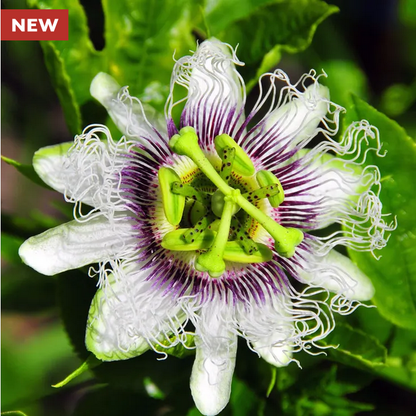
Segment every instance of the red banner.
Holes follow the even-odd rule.
[[[1,40],[68,40],[68,10],[39,10],[17,9],[1,9]]]

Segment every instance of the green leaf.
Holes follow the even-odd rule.
[[[215,36],[232,23],[238,20],[246,18],[261,6],[271,2],[270,0],[239,0],[237,5],[235,0],[207,0],[205,5],[206,23],[212,36]]]
[[[242,381],[235,377],[233,378],[232,387],[230,401],[230,407],[231,407],[233,416],[247,416],[259,414],[258,411],[261,405],[261,401],[251,389]]]
[[[381,173],[382,189],[380,195],[384,213],[391,213],[397,217],[398,227],[392,233],[387,245],[380,253],[382,257],[378,261],[369,253],[349,250],[349,255],[362,271],[369,276],[375,286],[375,295],[373,300],[382,316],[396,325],[416,330],[416,223],[413,216],[416,211],[416,199],[414,195],[414,185],[413,174],[416,170],[416,146],[414,142],[399,125],[357,97],[353,97],[353,107],[347,114],[347,123],[356,120],[365,119],[378,128],[383,148],[387,153],[384,158],[377,158],[372,151],[367,154],[367,165],[373,164],[378,166]]]
[[[2,232],[1,235],[1,255],[2,261],[6,261],[9,263],[21,264],[21,260],[18,254],[18,250],[20,246],[24,240],[6,233]]]
[[[174,62],[172,58],[175,51],[179,57],[195,46],[191,33],[190,17],[186,13],[188,0],[121,0],[117,1],[102,0],[105,22],[105,48],[101,51],[96,51],[90,39],[86,15],[79,0],[29,0],[29,6],[41,9],[69,9],[69,40],[64,42],[60,41],[47,41],[41,42],[45,57],[45,61],[55,89],[61,102],[68,126],[73,134],[81,132],[82,123],[80,106],[92,99],[89,90],[92,79],[100,71],[108,73],[115,77],[121,85],[129,85],[134,95],[157,100],[154,104],[160,108],[161,94],[163,103],[169,91],[163,86],[168,86]],[[151,82],[153,86],[150,92],[146,88]]]
[[[358,329],[353,328],[346,324],[338,323],[336,327],[325,339],[321,341],[324,346],[339,346],[336,348],[326,350],[330,358],[336,361],[347,365],[365,369],[368,368],[372,369],[384,365],[386,360],[387,352],[386,348],[374,337]]]
[[[16,340],[4,331],[2,338],[2,408],[17,408],[16,403],[28,403],[45,396],[52,392],[50,385],[50,379],[57,377],[57,372],[67,370],[67,366],[72,366],[74,358],[66,335],[62,328],[56,324],[37,327],[36,337],[29,333],[25,335],[25,343],[22,339]],[[3,324],[7,323],[7,314],[3,314]],[[14,325],[18,324],[19,320],[14,320]],[[52,321],[53,316],[49,316],[50,322]],[[39,321],[34,320],[31,325]]]
[[[338,11],[337,7],[328,4],[320,0],[279,0],[258,8],[250,15],[233,23],[220,33],[220,38],[234,46],[239,44],[238,50],[240,59],[250,67],[258,67],[265,54],[273,50],[273,60],[268,57],[267,63],[275,65],[280,58],[280,52],[285,51],[291,53],[297,53],[307,48],[311,42],[318,25],[329,16]],[[279,48],[279,51],[274,48]]]
[[[49,311],[56,307],[56,281],[46,276],[41,275],[32,269],[24,266],[16,250],[16,255],[20,264],[6,265],[2,271],[2,279],[1,302],[3,311],[19,313],[36,313]],[[4,243],[2,235],[2,252]]]
[[[28,0],[29,7],[43,9],[69,9],[69,34],[68,41],[41,41],[41,45],[44,52],[45,62],[51,77],[52,82],[63,108],[67,124],[72,134],[81,132],[82,123],[80,111],[80,106],[90,99],[89,86],[94,76],[103,69],[105,60],[101,52],[96,51],[90,39],[86,16],[83,8],[78,0]]]
[[[377,373],[395,382],[413,390],[416,391],[416,332],[398,328],[392,341],[386,366],[381,368],[377,369]]]
[[[76,100],[70,77],[69,76],[64,61],[55,45],[50,41],[41,43],[44,55],[45,63],[51,77],[51,81],[60,101],[64,114],[67,125],[72,135],[74,135],[80,132],[82,127],[81,115],[80,111],[79,104]]]
[[[346,107],[351,105],[351,93],[355,94],[365,99],[367,95],[367,82],[365,74],[355,62],[351,60],[330,60],[322,62],[320,65],[324,70],[328,76],[327,78],[322,78],[319,80],[328,87],[330,91],[330,97],[332,101],[342,106]]]
[[[52,189],[41,180],[35,171],[32,165],[21,164],[21,163],[10,158],[1,155],[1,159],[6,163],[14,167],[22,174],[33,182],[45,188],[50,190]]]
[[[396,117],[400,115],[409,109],[416,99],[416,79],[411,85],[399,84],[394,84],[388,87],[383,93],[381,100],[381,107],[384,112],[389,116]]]
[[[295,415],[300,416],[306,415],[311,416],[354,416],[360,411],[372,410],[373,406],[368,404],[355,402],[351,401],[344,396],[359,390],[370,381],[366,373],[360,374],[355,370],[348,369],[349,374],[342,371],[343,367],[339,368],[335,364],[328,367],[324,362],[320,362],[307,370],[300,370],[301,373],[297,382],[290,387],[287,391],[283,392],[280,400],[282,409],[281,414],[289,416]]]
[[[77,402],[75,410],[71,414],[74,416],[85,416],[98,415],[102,416],[129,415],[152,416],[158,414],[163,414],[163,412],[157,409],[162,403],[149,397],[144,394],[123,389],[116,389],[111,386],[97,386],[86,391]]]
[[[184,51],[184,37],[186,40],[186,32],[190,32],[190,26],[181,20],[183,11],[187,4],[188,0],[122,0],[118,1],[102,0],[105,17],[105,32],[106,46],[104,50],[108,66],[108,73],[115,77],[121,85],[129,85],[135,95],[139,95],[143,93],[147,85],[154,80],[168,85],[174,63],[172,57],[175,50],[179,57]],[[182,33],[175,31],[176,23],[180,26]]]

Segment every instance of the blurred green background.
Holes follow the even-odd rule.
[[[2,155],[22,163],[18,167],[2,162],[2,411],[20,410],[29,416],[199,415],[190,397],[189,378],[194,356],[157,361],[157,356],[150,352],[129,361],[102,364],[78,377],[61,389],[51,388],[89,357],[83,343],[88,308],[96,287],[86,270],[67,272],[51,278],[40,275],[22,264],[17,254],[18,247],[27,238],[71,218],[73,209],[64,203],[62,196],[30,181],[32,154],[40,147],[70,140],[89,123],[106,123],[116,132],[105,111],[89,97],[89,84],[98,71],[110,72],[123,85],[130,85],[130,92],[162,111],[168,92],[173,52],[179,57],[194,49],[196,43],[212,35],[235,46],[239,44],[238,57],[247,64],[241,71],[250,91],[248,106],[256,100],[258,75],[278,66],[287,72],[293,81],[311,68],[325,70],[332,101],[379,121],[380,132],[395,166],[381,166],[383,176],[395,175],[403,213],[385,195],[383,204],[399,216],[399,229],[384,257],[394,260],[381,266],[385,275],[365,256],[352,258],[376,281],[378,309],[361,308],[348,318],[337,317],[338,328],[326,342],[340,344],[339,350],[329,350],[327,357],[298,354],[303,370],[292,363],[289,367],[275,370],[240,343],[230,405],[221,414],[234,416],[255,415],[344,416],[360,414],[383,416],[410,416],[416,413],[416,257],[414,241],[416,233],[413,217],[416,160],[413,140],[416,136],[416,0],[335,0],[328,3],[318,0],[197,0],[148,0],[36,0],[22,1],[2,1],[2,8],[69,8],[70,36],[68,42],[2,42]],[[405,133],[398,125],[351,98],[351,92],[366,101],[405,128]]]

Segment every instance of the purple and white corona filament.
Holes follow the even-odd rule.
[[[245,97],[244,82],[234,66],[242,64],[230,46],[213,39],[201,44],[193,55],[182,58],[175,62],[164,120],[121,87],[108,75],[101,73],[92,81],[91,93],[106,109],[124,136],[116,142],[104,125],[90,125],[71,143],[39,149],[34,158],[34,166],[40,177],[74,204],[74,220],[27,240],[19,249],[23,261],[44,275],[50,275],[94,263],[90,274],[98,274],[99,288],[92,302],[87,325],[86,346],[100,359],[106,361],[128,359],[151,349],[163,354],[163,350],[181,343],[190,348],[189,340],[194,336],[196,356],[191,377],[191,391],[197,407],[204,415],[217,415],[226,405],[229,398],[239,336],[247,339],[249,347],[272,365],[283,366],[292,361],[295,352],[315,347],[334,327],[333,312],[349,314],[363,301],[371,299],[374,291],[371,282],[349,259],[333,249],[338,246],[373,252],[384,246],[394,225],[384,222],[379,198],[380,178],[378,167],[365,165],[367,152],[372,151],[383,157],[377,129],[362,120],[348,127],[340,141],[333,139],[338,130],[340,107],[330,101],[328,89],[322,85],[313,70],[293,85],[281,70],[261,76],[269,79],[269,87],[263,91],[249,113],[244,115]],[[179,129],[174,123],[172,114],[175,107],[184,103]],[[313,232],[338,223],[338,230],[324,237]],[[311,150],[306,147],[318,133],[324,139]],[[180,86],[188,90],[187,97],[181,100],[174,99]],[[80,204],[92,207],[86,215]],[[194,327],[194,333],[188,333],[189,323]]]

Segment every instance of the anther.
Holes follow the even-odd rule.
[[[281,191],[278,186],[275,184],[273,185],[268,185],[250,192],[244,193],[243,195],[247,200],[251,202],[254,200],[258,201],[258,200],[266,198],[272,198],[280,193]]]
[[[273,191],[278,190],[278,192],[274,194],[270,193],[270,197],[268,199],[272,207],[278,207],[284,200],[284,191],[282,186],[278,178],[272,173],[268,171],[262,170],[257,172],[256,177],[257,181],[261,187],[265,187],[270,186]]]
[[[185,198],[181,195],[174,194],[171,190],[171,187],[174,182],[180,182],[180,178],[173,169],[169,168],[161,167],[158,172],[158,180],[161,191],[162,199],[163,206],[166,217],[169,223],[173,225],[178,225],[182,219],[185,203]]]
[[[202,231],[203,231],[215,220],[215,216],[211,212],[206,215],[199,219],[199,220],[193,228],[189,228],[183,235],[184,240],[188,243],[192,241],[192,240],[195,236],[196,235]]]
[[[245,232],[242,226],[235,217],[231,223],[231,228],[233,236],[238,244],[243,250],[247,254],[251,254],[255,253],[258,249],[256,243],[249,237],[247,232]]]
[[[244,151],[228,134],[222,134],[214,138],[214,144],[217,152],[221,159],[224,160],[223,158],[224,150],[231,148],[235,148],[235,155],[233,163],[233,170],[238,173],[244,176],[251,176],[255,173],[255,169],[253,164],[250,158]]]
[[[184,238],[184,234],[190,230],[188,229],[177,229],[179,230],[172,231],[166,234],[163,238],[161,243],[162,247],[168,250],[175,251],[191,251],[204,250],[209,248],[212,244],[216,233],[208,229],[200,233],[188,242]]]
[[[233,167],[235,156],[236,151],[235,148],[230,147],[226,147],[223,151],[222,156],[222,165],[220,173],[221,178],[226,182],[228,183],[229,178],[230,178]]]
[[[251,253],[247,254],[243,248],[239,245],[237,241],[228,241],[224,250],[223,259],[227,261],[247,264],[256,263],[269,262],[273,257],[273,253],[266,245],[259,243],[254,243],[256,249]]]
[[[185,185],[180,182],[174,182],[171,187],[172,192],[175,194],[184,196],[195,200],[206,206],[209,205],[210,200],[210,196],[204,192],[196,190],[192,186],[188,185],[185,184]]]

